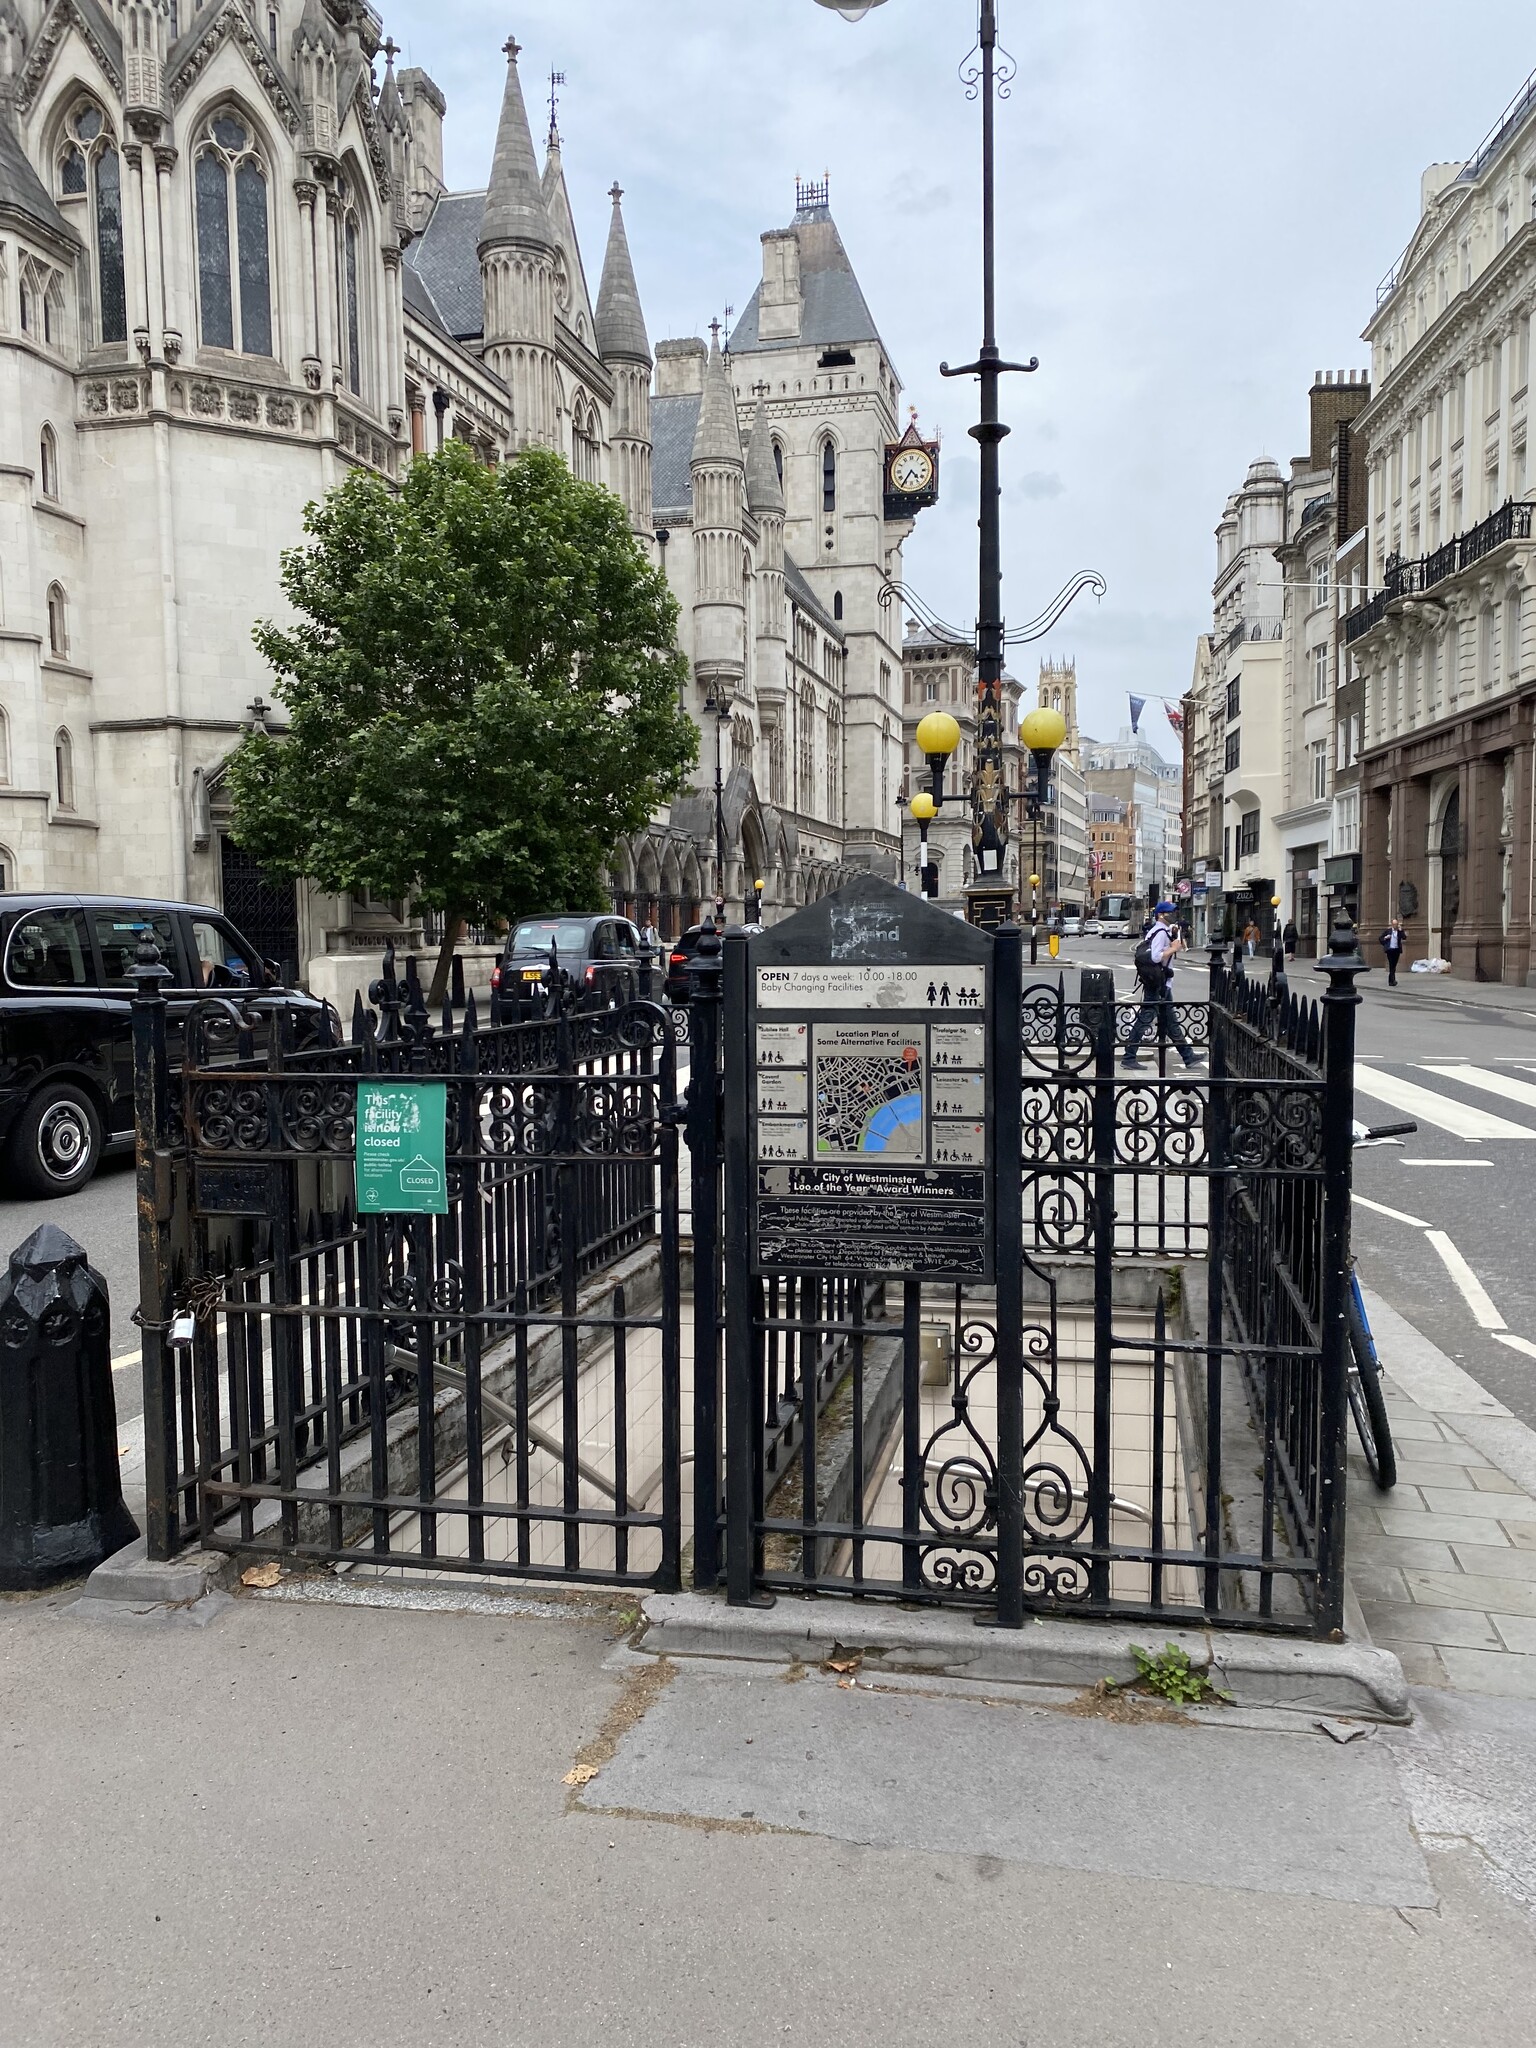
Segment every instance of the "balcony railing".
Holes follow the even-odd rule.
[[[1343,626],[1346,643],[1352,643],[1379,624],[1391,602],[1401,598],[1428,592],[1448,577],[1480,561],[1503,544],[1531,539],[1536,503],[1510,500],[1461,536],[1454,537],[1428,555],[1411,560],[1392,556],[1385,565],[1383,589],[1346,615]]]
[[[1231,629],[1221,644],[1219,652],[1225,654],[1241,644],[1251,641],[1273,641],[1283,638],[1283,619],[1277,618],[1241,619]]]

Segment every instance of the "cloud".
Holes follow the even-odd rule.
[[[1052,640],[1079,653],[1081,699],[1106,731],[1122,723],[1125,692],[1176,697],[1188,686],[1195,635],[1209,619],[1215,522],[1257,454],[1285,459],[1306,444],[1306,393],[1314,367],[1359,364],[1376,284],[1415,228],[1421,167],[1470,152],[1522,82],[1530,0],[1480,0],[1476,35],[1444,0],[1362,0],[1343,17],[1332,0],[1295,0],[1282,11],[1195,0],[1160,9],[1124,0],[1078,0],[1069,8],[1007,8],[1004,29],[1019,67],[1011,97],[998,107],[998,339],[1007,358],[1041,357],[1039,373],[1006,381],[1002,459],[1009,614],[1027,618],[1080,566],[1098,567],[1111,583],[1102,607],[1079,602]],[[940,379],[937,363],[972,360],[981,337],[978,114],[956,75],[975,16],[967,1],[893,0],[856,27],[804,0],[516,0],[524,81],[537,124],[541,76],[561,68],[564,159],[595,288],[613,178],[618,175],[651,337],[697,331],[728,302],[743,307],[760,271],[759,234],[791,217],[795,176],[831,175],[833,208],[874,314],[923,425],[945,430],[943,500],[921,520],[906,553],[907,578],[942,614],[970,617],[976,586],[975,382]],[[507,0],[381,0],[389,28],[448,94],[448,175],[459,186],[485,182],[501,90]],[[1317,82],[1320,49],[1337,76],[1370,76],[1369,107],[1350,121]]]

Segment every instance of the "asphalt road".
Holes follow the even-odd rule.
[[[1356,1159],[1355,1244],[1364,1280],[1526,1422],[1536,1427],[1536,1280],[1532,1220],[1536,1204],[1536,991],[1482,990],[1446,978],[1389,991],[1379,969],[1361,980],[1357,1117],[1368,1124],[1417,1119],[1420,1133],[1406,1142],[1362,1149]],[[79,1195],[49,1204],[0,1199],[0,1243],[9,1251],[43,1220],[58,1224],[81,1242],[108,1283],[113,1303],[113,1355],[132,1355],[136,1337],[128,1317],[138,1296],[132,1161],[117,1158]],[[1123,997],[1135,992],[1130,942],[1069,941],[1061,968],[1111,967]],[[120,1416],[133,1417],[142,1407],[137,1373],[131,1363],[116,1375]],[[1205,971],[1193,960],[1179,969],[1180,984],[1192,998],[1205,992]],[[1298,989],[1315,985],[1305,962],[1292,975]],[[1037,979],[1058,974],[1042,952]]]

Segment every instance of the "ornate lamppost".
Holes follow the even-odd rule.
[[[1021,364],[1003,359],[996,337],[995,190],[995,101],[1006,95],[1017,68],[998,43],[998,0],[979,0],[979,27],[973,62],[969,57],[960,71],[970,97],[982,100],[983,339],[976,361],[955,367],[940,363],[942,377],[977,376],[980,387],[980,422],[969,430],[980,448],[979,597],[975,642],[978,656],[977,731],[972,834],[976,874],[967,894],[970,921],[993,927],[1013,917],[1014,901],[1005,866],[1009,802],[1015,799],[1005,787],[1003,679],[1005,645],[1038,637],[1054,623],[1081,588],[1091,586],[1103,595],[1104,581],[1094,572],[1080,572],[1039,619],[1015,636],[1006,633],[1002,604],[999,446],[1010,430],[1000,419],[999,396],[1002,375],[1036,371],[1038,357]],[[815,0],[851,21],[859,21],[884,0]],[[937,623],[899,585],[887,585],[885,594],[902,595],[928,626]]]
[[[714,786],[715,798],[716,881],[716,927],[723,931],[725,924],[726,900],[726,880],[725,825],[723,807],[723,752],[725,731],[731,719],[732,699],[726,684],[715,682],[704,702],[704,710],[715,718],[717,737]]]
[[[1032,870],[1029,877],[1031,895],[1030,914],[1030,954],[1032,966],[1037,962],[1040,877],[1039,844],[1040,825],[1049,796],[1055,755],[1067,737],[1067,723],[1059,710],[1041,707],[1029,713],[1020,723],[1020,737],[1031,756],[1031,771],[1023,797],[1027,815],[1032,827]],[[1002,792],[1003,802],[1007,802],[1011,793]]]

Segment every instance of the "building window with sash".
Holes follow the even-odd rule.
[[[127,341],[127,325],[121,160],[116,139],[100,107],[91,99],[77,104],[67,121],[58,164],[59,195],[69,213],[83,210],[82,240],[86,243],[94,291],[96,336],[103,344]]]
[[[196,205],[200,331],[203,345],[261,357],[273,355],[270,224],[266,170],[250,124],[237,111],[226,109],[213,116],[199,142],[194,174]]]

